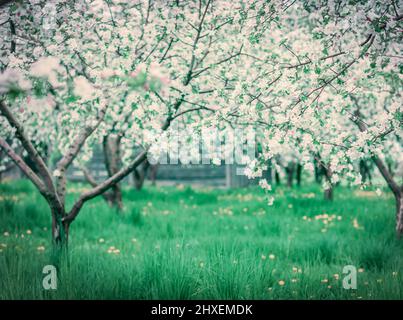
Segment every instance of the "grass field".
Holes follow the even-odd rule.
[[[140,192],[124,189],[125,212],[121,215],[108,208],[101,198],[90,202],[72,225],[69,249],[70,265],[61,267],[57,291],[45,291],[42,286],[42,267],[50,263],[51,242],[50,237],[50,215],[44,201],[27,181],[0,184],[0,299],[377,299],[403,299],[403,240],[396,240],[394,232],[394,201],[387,189],[379,196],[373,191],[343,188],[336,189],[334,203],[325,202],[318,185],[297,189],[277,188],[275,204],[269,207],[262,191],[255,188],[238,190],[193,189],[184,187],[147,188]],[[346,290],[342,288],[343,269],[344,265],[355,265],[358,270],[358,290]],[[69,187],[71,197],[77,197],[85,186],[74,184]]]

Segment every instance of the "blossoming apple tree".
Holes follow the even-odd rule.
[[[275,159],[276,155],[281,154],[282,146],[292,146],[299,152],[306,169],[312,169],[312,159],[319,161],[326,169],[327,185],[335,184],[343,178],[354,184],[361,184],[361,178],[356,169],[360,159],[371,158],[395,196],[396,204],[396,230],[399,236],[403,231],[401,168],[401,155],[402,151],[401,136],[402,113],[401,109],[402,35],[402,16],[399,2],[370,1],[353,3],[346,1],[303,1],[292,3],[280,20],[277,28],[272,28],[258,38],[259,45],[253,46],[248,61],[243,63],[255,72],[242,75],[238,91],[233,97],[234,101],[247,102],[237,106],[231,116],[237,121],[253,123],[261,128],[264,148],[259,162],[253,162],[250,173],[252,177],[261,172],[258,166],[264,166],[268,159]],[[395,177],[384,161],[393,162],[398,168]]]
[[[173,1],[169,3],[155,1],[32,1],[24,3],[13,3],[0,10],[2,45],[0,87],[2,95],[0,105],[1,147],[38,189],[49,205],[52,217],[52,236],[54,244],[63,247],[67,244],[70,225],[76,218],[85,203],[114,187],[145,160],[150,146],[156,152],[161,134],[168,129],[173,121],[186,121],[190,123],[202,118],[202,113],[213,111],[208,106],[215,107],[225,102],[225,92],[231,89],[233,80],[229,73],[240,60],[244,39],[249,40],[247,34],[254,34],[261,17],[270,12],[274,13],[276,8],[263,2],[236,1]],[[70,208],[66,206],[66,172],[73,162],[82,167],[89,158],[94,146],[100,142],[108,145],[110,155],[123,154],[113,159],[121,161],[110,166],[109,177],[100,183],[93,183],[93,188],[82,193]],[[14,149],[20,146],[33,164],[28,164]]]

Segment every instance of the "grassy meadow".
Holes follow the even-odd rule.
[[[124,188],[125,210],[121,215],[108,207],[100,197],[87,204],[71,227],[69,249],[69,263],[63,264],[59,273],[58,290],[45,291],[42,286],[42,268],[50,262],[51,245],[50,230],[50,215],[46,203],[27,181],[15,181],[0,184],[0,299],[403,299],[403,240],[396,240],[394,230],[394,202],[391,194],[386,188],[380,196],[373,191],[340,187],[335,190],[335,201],[324,202],[322,191],[315,185],[291,189],[279,186],[275,191],[276,198],[273,206],[268,206],[263,191],[254,187],[238,190],[179,187],[147,187],[140,191]],[[345,290],[342,286],[344,265],[355,265],[358,270],[357,290]],[[69,187],[69,203],[87,186],[72,183]]]

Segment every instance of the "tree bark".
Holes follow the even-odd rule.
[[[277,186],[278,186],[282,183],[281,182],[280,176],[277,170],[275,170],[275,181]]]
[[[332,171],[329,166],[322,161],[321,157],[317,154],[318,155],[314,155],[315,162],[318,169],[318,171],[323,173],[323,175],[328,183],[328,187],[324,191],[324,199],[328,201],[332,201],[334,196],[334,186],[332,182]]]
[[[285,169],[287,177],[287,186],[290,188],[292,188],[293,184],[294,172],[295,168],[295,164],[292,162],[290,162],[286,167]]]
[[[55,214],[52,214],[52,238],[53,244],[57,247],[63,248],[63,247],[67,246],[68,242],[69,223],[63,223],[62,217],[63,216],[58,213],[58,214],[53,213]]]
[[[333,185],[331,184],[329,184],[329,188],[324,190],[324,199],[328,201],[332,201],[333,199]]]
[[[297,165],[296,174],[297,186],[300,187],[301,185],[301,180],[302,170],[302,166],[299,162]]]
[[[152,186],[155,186],[156,185],[156,181],[157,177],[158,167],[160,165],[156,164],[155,165],[151,165],[150,168],[150,178]]]
[[[103,148],[105,160],[105,164],[108,175],[110,178],[114,175],[120,170],[122,162],[121,163],[120,148],[120,138],[115,136],[110,135],[104,138],[103,144]],[[113,207],[117,208],[121,212],[123,208],[123,203],[122,196],[121,187],[119,183],[118,183],[111,187],[111,194],[108,198]]]
[[[390,188],[394,195],[396,207],[396,233],[398,238],[402,237],[403,231],[403,208],[402,204],[403,196],[403,185],[399,186],[393,178],[391,173],[387,167],[384,163],[378,156],[374,155],[372,159],[384,178],[387,183],[388,187]]]
[[[314,166],[315,178],[315,182],[319,184],[322,182],[322,179],[325,174],[325,172],[324,168],[316,158],[314,160]]]
[[[66,221],[63,223],[64,212],[60,212],[50,204],[52,215],[52,240],[51,263],[59,270],[62,263],[68,263],[68,249],[69,231],[70,223]]]
[[[368,165],[366,162],[366,160],[361,159],[359,164],[361,177],[362,177],[362,181],[363,183],[367,182],[368,179],[370,185],[371,183],[372,185],[372,178],[369,166]]]

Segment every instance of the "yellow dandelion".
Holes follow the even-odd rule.
[[[333,287],[330,285],[328,285],[327,288],[330,289]]]
[[[284,286],[285,285],[285,281],[284,280],[280,280],[279,282],[278,280],[278,284],[281,286]]]
[[[27,230],[26,232],[29,236],[30,234],[31,236],[32,232],[31,230]]]
[[[295,274],[296,273],[298,272],[298,268],[297,267],[293,267],[292,270]]]
[[[275,255],[274,254],[270,254],[269,257],[269,259],[274,260],[275,259]]]
[[[358,271],[359,273],[363,273],[364,272],[364,268],[359,268]]]
[[[321,282],[324,283],[328,283],[328,279],[324,278],[326,279],[322,279]]]
[[[364,228],[360,226],[358,222],[357,218],[354,218],[353,223],[353,227],[356,229],[362,229]]]
[[[333,276],[335,280],[339,280],[339,274],[334,274]]]

